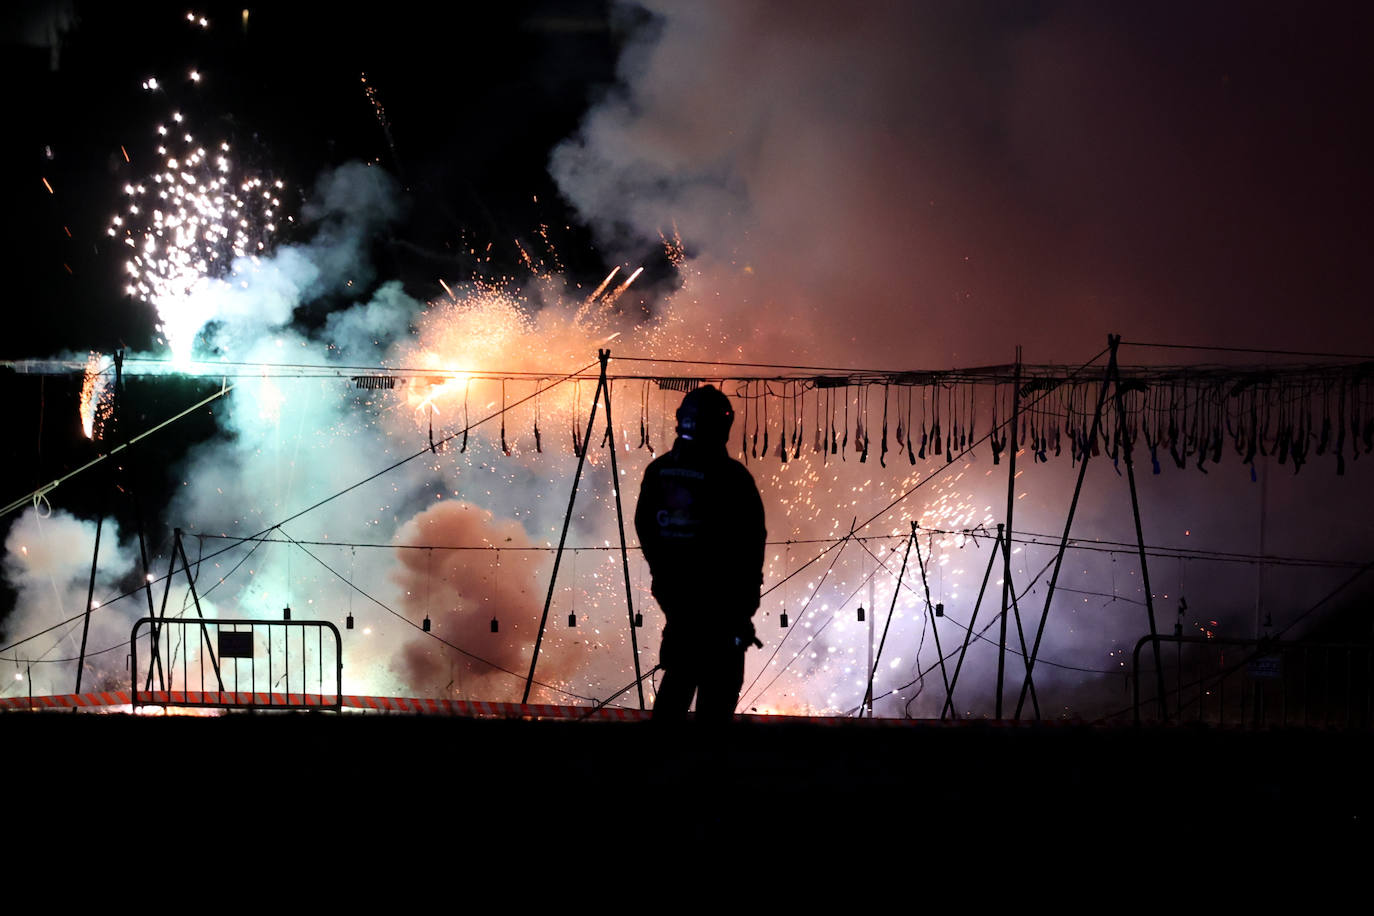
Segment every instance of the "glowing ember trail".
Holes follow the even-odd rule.
[[[80,405],[80,413],[82,428],[86,437],[93,440],[99,437],[104,421],[108,418],[110,407],[108,396],[113,388],[109,361],[100,354],[92,351],[88,358],[83,380]]]
[[[410,385],[408,403],[426,423],[431,409],[447,417],[476,419],[471,410],[480,408],[484,413],[499,404],[501,384],[492,372],[529,376],[528,394],[546,385],[549,380],[586,365],[589,355],[613,339],[649,352],[661,346],[661,333],[655,325],[633,325],[614,304],[642,271],[640,267],[610,295],[598,300],[618,271],[618,267],[577,307],[539,307],[542,302],[561,301],[562,276],[535,273],[533,290],[523,291],[513,283],[472,283],[459,293],[443,282],[450,299],[431,302],[419,323],[418,340],[403,344],[392,360],[400,366],[434,370],[434,376]],[[562,423],[570,421],[579,402],[580,385],[564,385],[539,398],[539,409]]]

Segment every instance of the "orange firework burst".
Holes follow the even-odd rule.
[[[405,367],[432,370],[434,374],[409,386],[408,404],[425,423],[433,412],[445,417],[461,417],[463,408],[494,409],[502,398],[499,377],[529,376],[531,392],[552,377],[570,373],[586,363],[588,354],[618,338],[649,350],[654,344],[655,328],[646,326],[633,327],[624,321],[614,304],[641,272],[641,268],[603,297],[619,267],[577,306],[543,307],[543,303],[561,298],[561,277],[535,273],[536,290],[530,295],[510,283],[473,283],[462,293],[443,283],[449,297],[431,303],[414,347],[399,358]],[[564,386],[541,400],[540,409],[556,413],[575,409],[576,386]]]

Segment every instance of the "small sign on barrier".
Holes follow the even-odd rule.
[[[253,658],[253,634],[249,632],[232,632],[220,631],[218,635],[219,654],[221,659],[228,658]]]
[[[1247,673],[1251,679],[1272,680],[1282,678],[1282,656],[1271,655],[1254,658],[1247,664]]]

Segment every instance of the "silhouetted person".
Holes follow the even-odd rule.
[[[653,710],[655,720],[683,720],[696,693],[698,720],[728,722],[733,716],[743,681],[745,651],[750,644],[759,645],[751,619],[759,604],[766,536],[763,503],[748,469],[727,454],[726,444],[734,413],[727,396],[709,384],[687,393],[677,411],[677,438],[671,451],[655,459],[646,469],[635,514],[636,530],[652,575],[652,592],[666,618],[659,660],[664,673]]]

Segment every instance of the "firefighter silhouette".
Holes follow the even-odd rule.
[[[659,659],[663,674],[653,711],[655,720],[684,720],[695,693],[698,721],[730,721],[743,683],[744,653],[750,644],[759,646],[751,619],[759,604],[766,533],[762,500],[749,470],[727,454],[726,444],[734,413],[726,396],[710,384],[687,393],[677,411],[677,437],[671,450],[647,465],[635,514],[635,528],[652,576],[652,592],[666,619]]]

